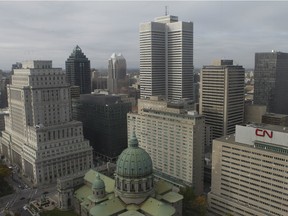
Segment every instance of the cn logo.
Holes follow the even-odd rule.
[[[265,137],[266,135],[270,138],[274,137],[273,136],[273,131],[264,130],[260,129],[257,128],[255,131],[256,136]]]

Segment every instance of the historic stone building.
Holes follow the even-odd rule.
[[[52,68],[52,61],[28,61],[23,63],[21,69],[14,69],[14,73],[12,76],[12,84],[7,86],[9,110],[9,116],[5,116],[5,129],[2,133],[0,146],[1,154],[5,156],[11,163],[17,164],[22,174],[26,176],[36,185],[54,182],[59,177],[90,169],[93,165],[92,154],[92,150],[88,140],[84,139],[83,134],[82,123],[78,121],[73,121],[71,111],[71,101],[69,88],[69,84],[66,82],[65,73],[61,68]]]
[[[169,183],[162,181],[155,181],[153,177],[152,160],[146,151],[138,146],[138,141],[134,132],[129,141],[129,146],[122,152],[117,161],[115,179],[113,179],[92,169],[86,173],[83,180],[80,180],[81,172],[78,177],[72,176],[68,179],[63,178],[58,180],[58,192],[60,203],[60,209],[65,210],[74,207],[75,211],[80,215],[95,216],[126,216],[130,215],[141,216],[145,215],[154,216],[182,216],[182,202],[183,196],[177,193],[176,188]],[[74,191],[76,185],[78,189]]]

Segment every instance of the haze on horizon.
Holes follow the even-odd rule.
[[[273,2],[250,2],[245,1],[239,2],[223,1],[219,2],[211,1],[193,1],[179,2],[175,1],[149,2],[136,1],[132,2],[103,2],[97,1],[89,2],[9,2],[0,2],[1,15],[0,24],[1,31],[0,42],[0,70],[10,70],[12,63],[35,59],[52,60],[53,66],[65,68],[65,61],[69,56],[75,46],[79,45],[90,60],[92,68],[107,68],[108,60],[113,52],[121,52],[126,59],[128,68],[139,68],[139,23],[153,21],[155,17],[164,16],[166,4],[169,8],[169,14],[178,16],[180,21],[190,21],[194,23],[194,65],[196,69],[211,63],[215,59],[233,59],[235,64],[242,65],[246,68],[254,68],[254,58],[255,52],[269,52],[273,50],[288,52],[288,32],[286,20],[288,19],[288,2],[281,1]]]

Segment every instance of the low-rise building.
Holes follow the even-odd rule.
[[[132,216],[141,216],[145,215],[152,216],[182,216],[182,202],[183,196],[177,193],[174,186],[162,180],[155,181],[153,176],[152,161],[147,152],[138,146],[138,141],[134,132],[129,142],[128,148],[124,150],[118,158],[116,166],[115,179],[112,178],[98,172],[94,169],[89,170],[81,180],[78,176],[71,176],[71,179],[63,178],[58,180],[59,209],[66,210],[73,207],[79,215],[96,216]],[[78,186],[76,190],[74,186]]]

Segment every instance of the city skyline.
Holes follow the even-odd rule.
[[[86,56],[90,59],[92,68],[107,68],[107,61],[113,52],[122,52],[127,61],[127,68],[139,68],[139,25],[165,14],[165,6],[168,6],[168,14],[178,16],[180,20],[194,23],[194,62],[195,68],[200,68],[204,65],[209,65],[215,59],[234,59],[235,64],[242,65],[246,68],[254,68],[254,56],[256,52],[268,52],[272,50],[287,52],[288,46],[285,42],[288,34],[285,22],[287,16],[288,2],[221,2],[207,1],[173,2],[169,1],[157,2],[144,2],[140,1],[128,2],[41,2],[0,2],[2,17],[0,21],[0,25],[2,32],[0,43],[1,54],[0,69],[9,71],[13,63],[34,59],[51,59],[56,67],[64,68],[66,58],[77,44],[85,51]]]

